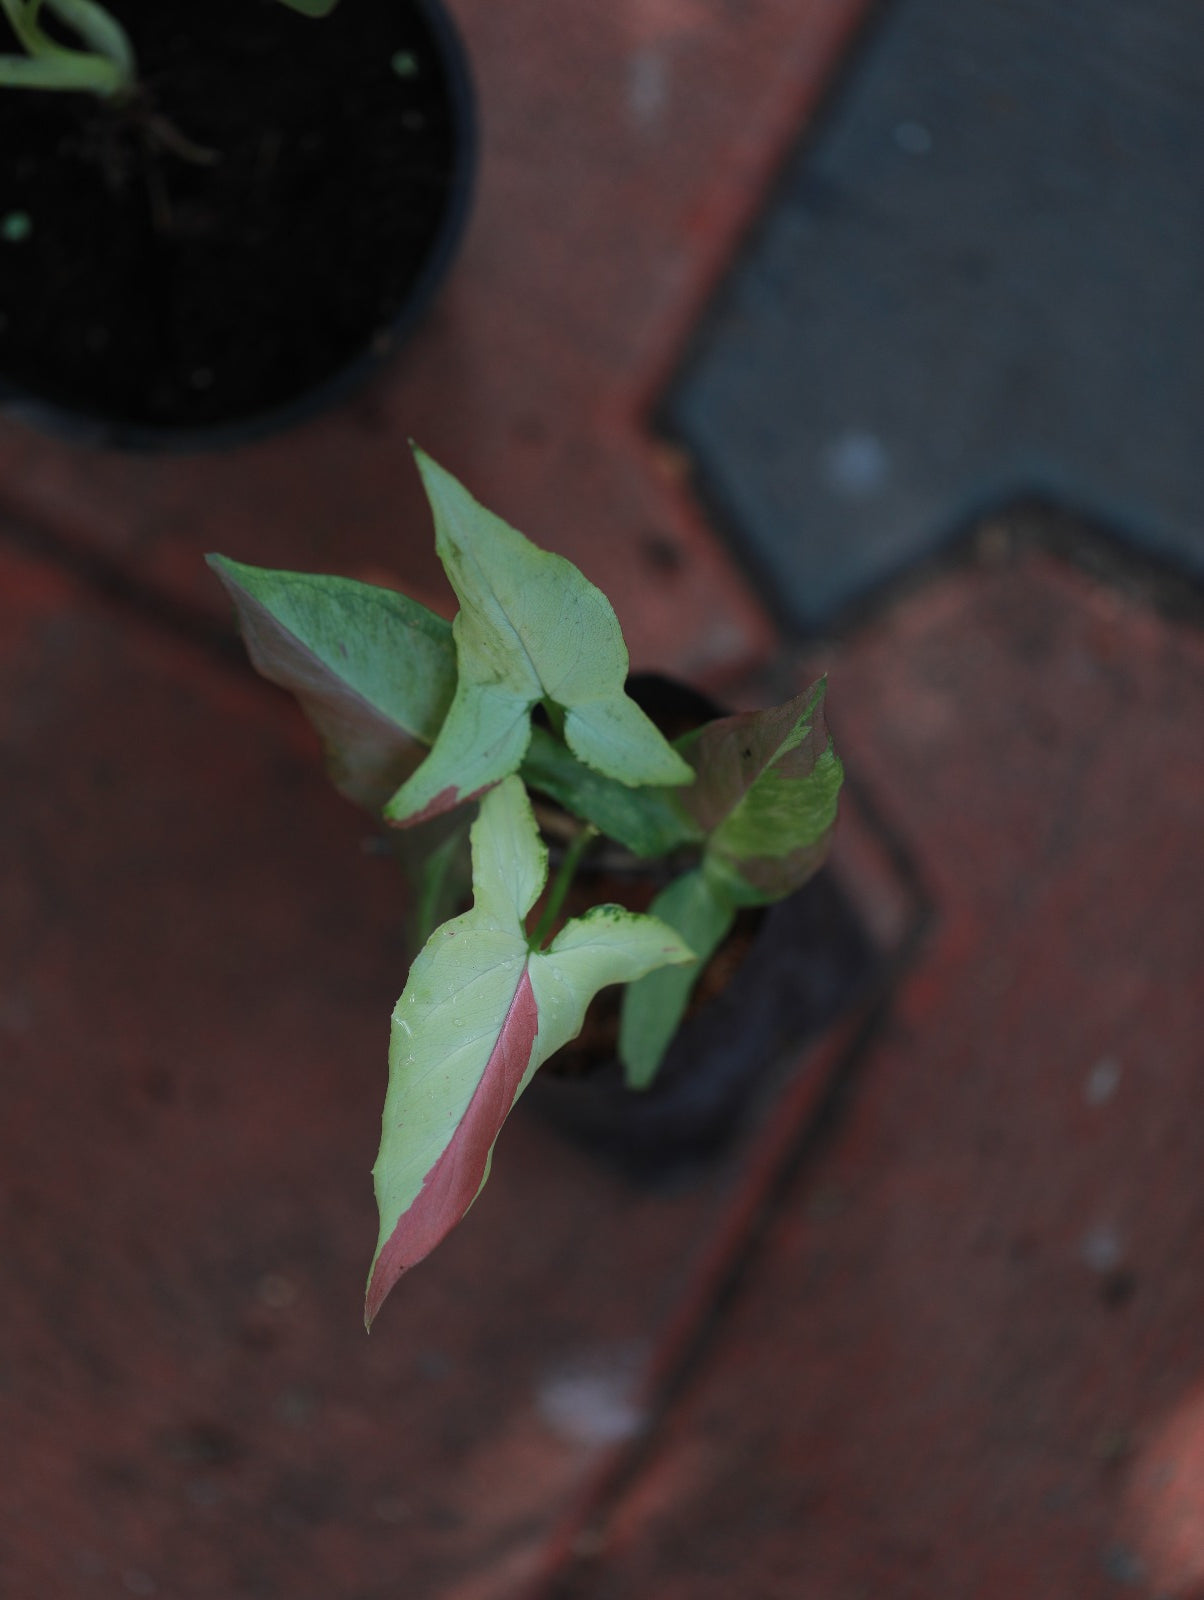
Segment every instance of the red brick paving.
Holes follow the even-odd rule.
[[[770,626],[641,424],[708,293],[864,8],[864,0],[763,0],[733,8],[714,0],[580,0],[553,21],[541,0],[457,0],[454,6],[478,79],[483,158],[475,207],[459,262],[427,325],[384,381],[347,407],[291,436],[216,457],[114,457],[41,439],[14,424],[0,425],[0,504],[117,560],[150,582],[219,612],[223,602],[198,558],[213,547],[261,564],[342,570],[384,567],[436,597],[446,593],[405,439],[413,436],[512,523],[576,561],[614,599],[638,666],[672,668],[712,682],[729,679],[773,648]]]
[[[309,741],[278,696],[38,559],[6,550],[0,584],[6,798],[3,1003],[5,1253],[0,1373],[6,1447],[0,1518],[0,1593],[262,1595],[393,1594],[510,1596],[555,1573],[560,1593],[781,1594],[887,1594],[1190,1595],[1200,1575],[1201,1214],[1200,1051],[1204,647],[1197,635],[1042,557],[935,580],[834,650],[832,716],[853,772],[915,856],[937,920],[853,1077],[852,1111],[783,1198],[775,1189],[844,1050],[839,1030],[752,1146],[700,1188],[659,1198],[631,1190],[524,1118],[508,1130],[487,1197],[364,1338],[356,1312],[373,1227],[367,1177],[379,1111],[385,1017],[400,981],[400,906],[390,867],[357,851],[363,828],[318,776]],[[905,932],[906,904],[851,808],[837,860],[872,921]],[[625,1450],[607,1434],[629,1407],[658,1419],[650,1455],[623,1478]],[[702,1338],[704,1356],[683,1402],[661,1407]]]
[[[557,1520],[569,1516],[620,1431],[653,1390],[658,1349],[705,1311],[708,1262],[758,1147],[684,1191],[660,1196],[635,1189],[522,1116],[502,1136],[495,1175],[467,1224],[396,1293],[369,1339],[361,1328],[361,1295],[375,1234],[370,1178],[383,1095],[388,1014],[404,980],[400,883],[390,862],[363,853],[368,826],[327,788],[310,738],[283,695],[6,541],[0,529],[0,706],[5,828],[0,838],[0,1189],[6,1249],[0,1260],[0,1594],[268,1597],[501,1596],[538,1568]],[[898,889],[863,859],[856,880],[870,920],[897,917]]]
[[[457,4],[480,84],[484,155],[477,206],[460,263],[429,323],[386,379],[347,408],[290,436],[219,457],[107,457],[0,424],[0,504],[25,524],[15,545],[0,539],[5,798],[0,1169],[8,1221],[0,1336],[0,1593],[191,1595],[500,1595],[543,1560],[544,1539],[592,1481],[626,1388],[638,1391],[659,1331],[686,1320],[735,1171],[674,1198],[635,1194],[525,1118],[507,1131],[508,1154],[473,1218],[365,1341],[357,1313],[372,1225],[368,1179],[382,1091],[385,1018],[401,980],[399,889],[384,865],[357,854],[362,825],[328,793],[285,705],[131,609],[116,609],[68,573],[106,561],[168,619],[171,601],[226,615],[200,554],[214,547],[267,563],[391,575],[438,603],[446,596],[404,438],[415,436],[521,527],[572,556],[614,595],[638,664],[727,680],[774,649],[773,631],[640,424],[661,379],[855,21],[859,5],[656,5],[575,7],[573,25],[550,28],[541,7]],[[898,922],[889,883],[875,901],[871,861],[868,915]]]
[[[0,1192],[7,1215],[0,1275],[0,1595],[502,1600],[555,1583],[570,1594],[791,1595],[1196,1595],[1204,1582],[1201,1099],[1202,654],[1199,636],[1042,558],[933,579],[833,650],[830,716],[860,789],[918,863],[936,922],[871,1045],[850,1062],[842,1032],[814,1052],[760,1135],[702,1186],[664,1197],[632,1190],[524,1117],[505,1132],[492,1184],[469,1221],[391,1302],[371,1340],[359,1330],[387,1014],[401,981],[399,892],[387,865],[359,852],[364,826],[324,787],[310,742],[280,698],[152,618],[156,594],[220,613],[202,549],[287,565],[386,570],[437,597],[440,587],[402,438],[413,433],[513,521],[574,557],[615,595],[638,662],[716,679],[767,657],[775,638],[641,424],[674,353],[863,8],[856,4],[590,3],[552,32],[533,2],[457,4],[481,82],[486,161],[465,255],[431,322],[388,380],[339,415],[227,458],[111,459],[0,429],[0,500],[30,527],[0,527],[0,705],[5,829],[0,846]],[[883,840],[849,808],[838,867],[885,942],[903,938],[915,912]],[[103,598],[62,564],[73,551],[98,553],[145,586],[146,614]],[[782,1192],[829,1071],[850,1079],[845,1118]],[[645,1457],[614,1441],[632,1403],[657,1422]]]
[[[590,1560],[557,1592],[603,1600],[613,1596],[928,1597],[1198,1596],[1204,1592],[1204,924],[1204,640],[1041,556],[1004,570],[967,571],[933,582],[839,648],[832,664],[832,717],[847,758],[909,840],[936,905],[936,925],[859,1071],[850,1111],[824,1154],[800,1172],[706,1361],[619,1503],[585,1529]]]

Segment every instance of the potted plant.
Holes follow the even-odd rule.
[[[0,68],[0,401],[9,413],[70,437],[126,448],[223,446],[285,425],[342,396],[405,338],[449,264],[464,219],[474,157],[472,101],[462,49],[438,0],[127,0],[0,0],[12,38]]]
[[[485,1182],[500,1127],[538,1069],[579,1034],[591,999],[605,986],[625,984],[616,1042],[629,1094],[652,1084],[691,999],[745,909],[784,901],[809,880],[825,857],[843,773],[824,726],[822,681],[779,707],[703,720],[669,740],[628,692],[628,656],[607,598],[566,559],[537,548],[420,451],[416,459],[434,515],[437,549],[461,607],[452,625],[400,593],[352,580],[254,568],[214,554],[209,561],[233,598],[247,649],[260,673],[293,691],[322,737],[335,785],[400,832],[413,879],[415,957],[392,1021],[389,1085],[375,1179],[381,1226],[365,1304],[369,1324],[395,1281],[458,1224]],[[634,908],[588,892],[591,865],[612,874],[653,868],[653,885]]]

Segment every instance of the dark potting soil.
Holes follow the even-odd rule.
[[[135,47],[143,90],[134,104],[115,109],[84,95],[0,90],[0,380],[67,408],[142,426],[186,429],[254,417],[327,382],[357,355],[382,344],[428,261],[464,153],[432,27],[419,9],[399,0],[344,0],[327,19],[312,20],[270,0],[110,0]]]

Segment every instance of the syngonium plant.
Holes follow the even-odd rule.
[[[320,734],[337,789],[399,830],[412,880],[416,955],[392,1018],[388,1086],[375,1182],[381,1225],[365,1298],[369,1326],[393,1285],[460,1221],[484,1186],[501,1126],[540,1065],[578,1034],[591,998],[605,985],[625,984],[618,1045],[627,1083],[636,1092],[651,1085],[700,975],[742,908],[766,905],[797,890],[822,862],[834,822],[842,770],[824,726],[822,681],[778,707],[715,719],[670,743],[626,692],[628,657],[616,616],[605,596],[562,556],[541,550],[479,503],[448,473],[419,450],[416,459],[434,516],[437,550],[461,606],[452,624],[399,592],[346,578],[267,570],[213,555],[208,560],[232,597],[251,659],[262,675],[292,691]],[[565,920],[565,897],[594,850],[617,850],[667,868],[667,881],[644,915],[607,903]],[[536,810],[558,819],[554,880]]]

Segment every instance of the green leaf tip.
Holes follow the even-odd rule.
[[[461,607],[453,625],[458,674],[454,699],[429,757],[390,800],[385,815],[395,825],[408,825],[478,794],[519,769],[530,745],[532,707],[545,700],[563,714],[564,739],[572,753],[588,766],[626,786],[671,786],[692,783],[694,773],[623,690],[629,664],[618,621],[608,599],[565,558],[539,548],[481,504],[450,474],[416,446],[415,457],[435,521],[437,550]]]

